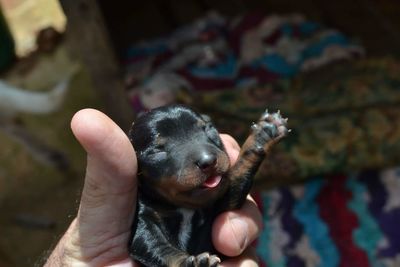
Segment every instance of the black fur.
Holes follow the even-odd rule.
[[[243,146],[238,161],[234,166],[230,166],[230,161],[217,131],[207,116],[201,115],[186,107],[177,105],[155,109],[141,116],[133,125],[129,135],[137,154],[139,169],[139,187],[138,202],[132,238],[129,248],[130,253],[133,258],[146,266],[217,266],[220,260],[211,242],[211,226],[216,216],[226,210],[240,208],[250,190],[253,177],[270,146],[275,143],[287,133],[286,122],[278,113],[272,114],[264,113],[259,122],[252,127],[253,131]],[[190,214],[189,237],[186,243],[181,231],[184,227],[183,213]]]

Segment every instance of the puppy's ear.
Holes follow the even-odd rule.
[[[205,114],[201,114],[202,119],[207,123],[210,123],[211,121],[211,120],[210,116],[209,116]]]

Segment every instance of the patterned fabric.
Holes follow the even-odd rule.
[[[223,89],[228,90],[268,84],[283,78],[290,78],[299,73],[305,73],[339,60],[359,58],[364,54],[363,48],[355,43],[342,33],[315,22],[307,20],[304,16],[297,14],[283,16],[254,13],[247,14],[233,18],[228,18],[211,11],[209,14],[188,25],[184,26],[165,36],[132,45],[128,51],[125,60],[127,87],[132,89],[131,100],[133,108],[139,111],[144,108],[151,108],[144,98],[155,92],[169,93],[176,95],[176,91],[183,90],[191,92],[219,90]],[[147,96],[143,96],[143,91],[147,91]],[[165,100],[160,104],[169,104]]]
[[[270,159],[261,168],[259,175],[269,183],[293,181],[294,177],[303,178],[336,171],[358,170],[363,168],[393,166],[400,163],[400,62],[389,58],[379,59],[364,59],[330,67],[309,75],[303,75],[290,81],[283,81],[266,86],[234,91],[214,92],[200,95],[194,104],[202,111],[211,115],[221,131],[229,133],[242,141],[248,133],[250,123],[258,118],[259,114],[267,107],[272,110],[280,109],[289,119],[289,126],[294,131],[280,143]]]
[[[263,213],[264,228],[256,246],[258,254],[263,266],[274,267],[340,267],[344,266],[367,267],[390,267],[400,266],[400,229],[398,225],[400,218],[400,168],[394,168],[381,171],[368,171],[351,175],[331,175],[326,179],[316,178],[300,186],[282,187],[278,189],[255,194]]]

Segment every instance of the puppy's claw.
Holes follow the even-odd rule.
[[[288,118],[283,118],[280,110],[274,113],[268,113],[267,109],[261,116],[257,124],[253,124],[251,127],[256,138],[257,142],[256,141],[255,151],[260,152],[263,147],[271,140],[277,141],[284,137],[289,132],[287,128],[287,124]]]
[[[214,255],[210,257],[209,262],[209,266],[212,267],[217,267],[221,262],[220,258]]]
[[[180,264],[180,267],[194,267],[198,266],[196,264],[196,260],[195,256],[190,256],[184,260],[185,261]]]
[[[196,256],[189,256],[181,266],[184,267],[217,267],[221,261],[219,257],[215,255],[210,255],[207,251]]]

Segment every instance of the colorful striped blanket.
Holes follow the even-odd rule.
[[[328,177],[316,178],[300,186],[283,187],[275,190],[258,193],[255,196],[262,210],[264,219],[264,229],[256,245],[261,262],[261,266],[274,267],[370,267],[396,267],[400,265],[400,167],[381,171],[368,171],[351,175],[332,175]]]

